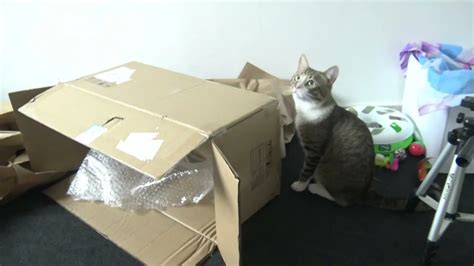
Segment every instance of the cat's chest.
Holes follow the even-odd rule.
[[[294,97],[296,110],[297,111],[296,120],[296,124],[318,124],[328,118],[330,114],[334,107],[319,107],[310,102]]]

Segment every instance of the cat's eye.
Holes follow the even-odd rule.
[[[313,80],[309,80],[308,82],[307,80],[306,86],[313,86],[314,85],[314,81]]]
[[[295,79],[297,82],[300,78],[300,77],[299,75],[295,76],[294,80]]]

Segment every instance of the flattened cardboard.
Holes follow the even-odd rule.
[[[17,180],[15,171],[14,171],[13,167],[9,166],[2,165],[1,167],[0,165],[0,205],[2,201],[9,193],[10,193],[16,184]]]
[[[7,165],[0,166],[0,205],[5,204],[19,196],[34,187],[47,184],[55,181],[62,177],[66,173],[55,171],[35,172],[31,170],[29,163],[29,159],[26,153],[23,153],[15,158]]]
[[[13,131],[17,131],[19,130],[17,125],[16,124],[15,118],[13,113],[13,109],[10,103],[0,103],[0,126],[1,130]]]
[[[159,212],[148,212],[146,218],[137,218],[138,213],[131,214],[99,204],[72,200],[65,193],[64,183],[56,185],[46,192],[51,197],[140,260],[160,263],[198,261],[208,255],[217,242],[227,265],[240,264],[240,224],[279,192],[280,165],[279,140],[279,117],[277,109],[278,102],[273,98],[194,78],[138,63],[132,62],[95,75],[90,75],[71,82],[60,84],[38,95],[18,110],[31,120],[22,119],[25,130],[33,131],[37,125],[44,124],[50,132],[61,132],[56,136],[62,138],[58,150],[68,143],[64,139],[74,143],[77,150],[70,151],[79,159],[86,145],[99,151],[139,171],[158,178],[191,151],[205,147],[216,168],[214,178],[214,195],[197,205],[186,208],[174,208]],[[117,149],[116,145],[133,132],[158,132],[156,139],[165,140],[152,161],[142,161]],[[146,223],[134,219],[164,219],[173,229],[161,229],[160,224],[154,229],[174,233],[149,239],[145,229],[139,234],[130,236],[129,230],[137,230],[135,224]],[[72,139],[95,126],[106,128],[87,143],[77,144]],[[251,169],[255,170],[266,161],[262,157],[272,161],[267,166],[268,179],[263,182],[253,182]],[[31,138],[32,147],[38,147],[39,138]],[[124,68],[127,75],[118,77],[110,73],[122,72]],[[181,240],[172,245],[168,242],[174,237]],[[165,245],[163,253],[152,252],[161,249]],[[133,229],[120,229],[121,224]],[[145,248],[136,243],[149,243]],[[60,163],[70,163],[74,160],[65,160]],[[97,79],[105,75],[107,80]],[[265,157],[263,151],[271,151]]]
[[[6,165],[10,159],[16,155],[16,153],[22,150],[23,146],[1,146],[0,144],[0,165]]]
[[[10,159],[16,155],[16,153],[24,149],[22,136],[18,129],[14,116],[12,106],[8,103],[1,103],[0,106],[0,165],[6,165]]]
[[[202,200],[198,204],[194,205],[190,205],[179,207],[169,208],[165,210],[159,211],[163,214],[178,222],[189,229],[193,231],[202,235],[211,241],[216,242],[217,235],[216,234],[214,197],[213,193],[210,193]]]
[[[0,128],[0,146],[22,146],[23,142],[21,132],[19,131],[14,131],[4,130]]]
[[[238,265],[240,258],[238,250],[240,246],[240,225],[238,201],[238,180],[219,151],[216,145],[212,145],[215,159],[215,170],[218,174],[217,189],[214,194],[209,195],[198,204],[183,207],[171,208],[159,212],[151,211],[134,213],[129,211],[109,207],[102,204],[83,201],[76,201],[66,194],[71,179],[69,178],[46,190],[46,194],[110,240],[144,263],[155,265],[167,265],[196,264],[208,256],[219,243],[219,248],[225,260],[228,265]],[[215,213],[219,213],[222,217],[216,221]],[[217,242],[217,238],[225,240]],[[215,204],[214,197],[218,199]],[[229,179],[234,181],[229,184]],[[150,233],[151,228],[155,233]]]
[[[210,241],[211,233],[207,237],[200,234],[165,214],[154,211],[140,212],[133,212],[117,208],[112,208],[103,204],[83,201],[75,201],[66,194],[71,179],[67,178],[56,185],[46,190],[46,194],[108,239],[112,241],[138,259],[148,265],[195,265],[209,255],[216,247],[215,241]],[[208,219],[211,229],[215,229],[213,213]],[[209,234],[209,230],[203,232]]]

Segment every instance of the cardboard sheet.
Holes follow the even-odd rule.
[[[208,212],[207,220],[201,216],[200,223],[202,235],[178,220],[176,220],[165,214],[154,211],[136,212],[111,207],[98,203],[74,200],[65,194],[71,178],[67,178],[56,185],[45,191],[45,193],[69,211],[88,224],[98,232],[133,256],[148,265],[195,265],[208,256],[216,248],[215,238],[215,224],[213,213]],[[203,208],[197,204],[195,211],[199,211]],[[188,212],[188,216],[193,216],[192,212]],[[203,205],[210,205],[209,201]]]
[[[63,177],[65,173],[56,171],[33,172],[29,164],[29,159],[26,153],[23,153],[13,159],[6,165],[0,165],[0,205],[5,204],[21,195],[30,189],[38,186],[51,183]]]
[[[17,152],[24,149],[22,136],[19,130],[14,117],[13,109],[9,103],[0,103],[0,165],[6,165],[11,158],[14,157]]]

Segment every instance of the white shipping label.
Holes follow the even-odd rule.
[[[113,69],[106,72],[101,73],[94,76],[97,79],[110,83],[116,83],[117,85],[128,81],[131,80],[131,76],[135,71],[136,70],[125,67],[118,67],[120,68]]]
[[[93,125],[88,129],[80,134],[76,137],[75,136],[75,140],[85,145],[87,145],[91,143],[106,132],[107,130],[107,128],[97,125]]]
[[[130,133],[126,139],[119,142],[116,147],[117,149],[130,155],[142,161],[146,161],[153,160],[156,154],[160,148],[164,140],[154,139],[158,136],[158,132],[137,132],[135,133]]]

